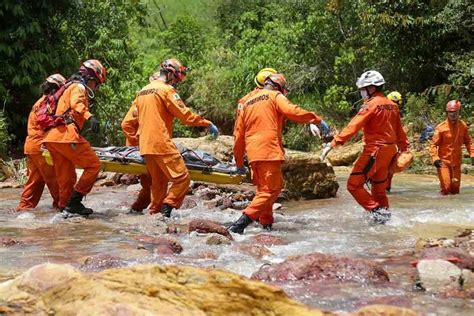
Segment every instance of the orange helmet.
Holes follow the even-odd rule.
[[[169,72],[173,73],[179,81],[181,81],[185,79],[187,72],[191,69],[187,67],[186,67],[178,60],[174,58],[170,58],[172,59],[168,59],[161,63],[160,68]]]
[[[446,111],[448,112],[452,112],[459,111],[461,107],[461,102],[457,100],[452,100],[448,102],[446,106]]]
[[[286,95],[288,92],[288,91],[286,87],[287,84],[286,79],[283,74],[279,73],[275,74],[271,74],[270,77],[269,75],[265,81],[265,85],[268,82],[273,85],[278,87],[278,89],[282,94]]]
[[[58,88],[65,84],[66,80],[61,74],[57,73],[58,74],[54,74],[47,77],[46,81],[52,84],[54,84],[58,86]]]
[[[106,74],[106,69],[101,63],[101,62],[95,59],[90,59],[82,63],[81,68],[80,70],[84,71],[89,74],[93,75],[97,80],[99,84],[103,84],[105,81],[107,73]]]

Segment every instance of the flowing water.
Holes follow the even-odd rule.
[[[196,233],[181,235],[173,235],[185,248],[181,254],[173,256],[155,255],[145,249],[138,249],[134,236],[156,234],[155,218],[149,215],[135,216],[126,214],[127,208],[136,196],[137,186],[106,188],[95,188],[84,204],[95,209],[96,213],[89,219],[76,218],[65,220],[49,207],[51,201],[46,193],[35,211],[21,214],[14,212],[20,192],[17,188],[0,190],[0,237],[8,236],[21,241],[21,245],[0,248],[0,280],[9,279],[34,265],[46,262],[69,263],[79,267],[86,257],[101,254],[107,254],[124,258],[129,265],[144,263],[181,264],[221,268],[247,276],[258,270],[263,264],[282,261],[289,256],[314,252],[368,258],[381,263],[389,274],[391,281],[388,285],[373,285],[349,283],[330,283],[281,285],[289,295],[306,304],[323,309],[335,311],[352,310],[368,303],[383,301],[409,307],[428,315],[474,315],[474,300],[458,299],[447,299],[413,290],[414,269],[411,265],[416,240],[421,237],[451,237],[464,228],[474,228],[474,177],[464,176],[460,195],[444,197],[439,195],[437,178],[433,176],[400,174],[395,177],[390,198],[393,214],[392,220],[385,226],[370,226],[362,209],[356,205],[345,189],[347,171],[342,169],[337,172],[341,187],[337,198],[322,200],[287,202],[276,213],[273,234],[290,242],[286,245],[268,247],[271,252],[261,258],[243,253],[231,245],[206,246],[205,237]],[[240,211],[212,209],[199,205],[193,209],[173,211],[172,221],[200,218],[213,220],[222,223],[229,223],[239,217]],[[236,242],[244,242],[251,236],[262,232],[258,225],[254,225],[247,229],[245,236],[235,235]]]

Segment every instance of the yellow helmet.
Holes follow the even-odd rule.
[[[402,101],[402,95],[397,91],[393,91],[387,95],[387,98],[395,103],[399,106],[401,106],[403,102]]]
[[[271,74],[276,74],[277,72],[275,69],[271,68],[263,68],[265,69],[261,69],[257,74],[254,79],[255,83],[259,88],[263,88],[265,81]]]

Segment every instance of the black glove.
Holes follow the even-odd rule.
[[[474,167],[474,157],[471,157],[471,165],[473,165]]]
[[[100,127],[98,120],[93,116],[92,115],[89,119],[90,125],[91,125],[91,129],[94,133],[98,133],[99,131],[99,125]]]
[[[439,158],[438,160],[434,161],[434,163],[433,163],[435,167],[439,169],[440,167],[441,169],[442,162]]]

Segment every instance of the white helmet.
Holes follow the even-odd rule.
[[[368,86],[374,85],[375,86],[381,86],[385,84],[385,81],[382,75],[377,71],[373,70],[369,70],[369,71],[364,72],[358,79],[356,83],[358,89],[364,88]]]

